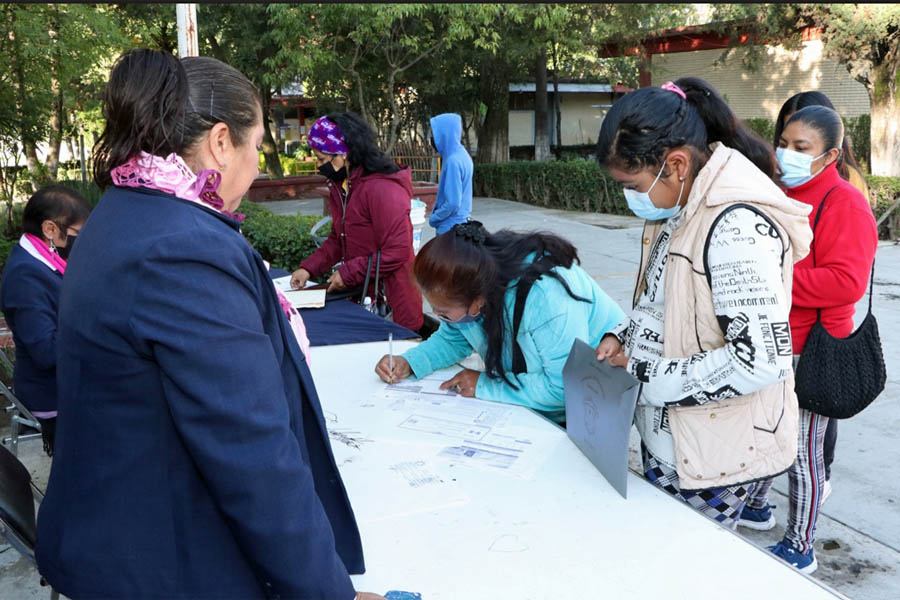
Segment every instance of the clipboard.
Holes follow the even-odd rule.
[[[568,436],[623,498],[627,498],[629,437],[641,383],[622,368],[612,366],[606,361],[597,361],[595,349],[580,339],[575,339],[563,371],[567,429]]]

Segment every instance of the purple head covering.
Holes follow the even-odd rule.
[[[348,149],[345,142],[343,133],[337,125],[326,117],[322,115],[313,125],[310,129],[308,136],[308,144],[310,148],[317,150],[326,154],[348,154]]]

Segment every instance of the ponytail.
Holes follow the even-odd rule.
[[[102,189],[111,183],[110,171],[141,151],[164,156],[183,149],[183,136],[178,129],[178,122],[183,119],[184,106],[188,93],[187,77],[178,59],[170,53],[144,49],[136,49],[124,53],[116,62],[110,73],[102,104],[102,112],[106,125],[93,150],[94,179]]]
[[[257,90],[243,74],[221,61],[206,57],[190,57],[180,60],[170,53],[146,49],[133,49],[122,54],[112,68],[102,103],[102,114],[107,123],[93,150],[93,172],[96,183],[102,188],[111,184],[110,171],[141,152],[164,157],[172,153],[182,156],[218,122],[228,124],[231,140],[236,146],[244,143],[248,132],[261,118],[261,105]]]
[[[683,77],[674,82],[683,95],[672,89],[675,86],[641,88],[627,94],[614,103],[602,124],[597,146],[597,158],[601,163],[631,171],[646,168],[659,168],[666,153],[672,148],[687,146],[693,149],[695,174],[703,167],[712,142],[719,142],[742,153],[770,178],[775,178],[777,164],[772,147],[750,130],[737,118],[716,90],[703,80],[693,77]]]
[[[694,107],[706,128],[708,144],[719,142],[740,152],[754,163],[761,171],[774,180],[776,176],[777,164],[773,148],[764,140],[745,125],[736,116],[718,92],[704,80],[694,77],[682,77],[675,82],[685,93],[688,101]]]

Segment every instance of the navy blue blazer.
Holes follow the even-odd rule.
[[[5,265],[0,286],[0,308],[12,333],[16,349],[16,358],[13,381],[13,386],[17,397],[32,411],[57,411],[56,359],[57,315],[62,275],[30,255],[21,245],[15,244]]]
[[[365,571],[358,528],[333,456],[315,387],[262,260],[241,235],[236,222],[202,206],[151,190],[110,188],[89,217],[72,252],[62,287],[58,341],[59,412],[54,457],[46,496],[39,512],[36,555],[40,572],[56,590],[72,598],[289,598],[351,600],[355,594],[348,574]]]

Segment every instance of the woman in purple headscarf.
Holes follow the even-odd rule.
[[[302,288],[309,278],[324,274],[337,264],[342,263],[328,280],[330,291],[363,286],[370,258],[373,283],[376,258],[380,256],[380,274],[384,282],[383,294],[393,311],[393,320],[400,325],[416,331],[423,327],[422,298],[410,275],[414,254],[412,243],[412,226],[409,216],[412,191],[411,172],[408,166],[401,167],[376,146],[374,130],[356,113],[338,113],[319,118],[310,129],[307,142],[317,158],[318,172],[328,179],[330,213],[333,219],[331,234],[317,251],[301,263],[292,276],[291,287]],[[374,287],[366,295],[376,298]]]

